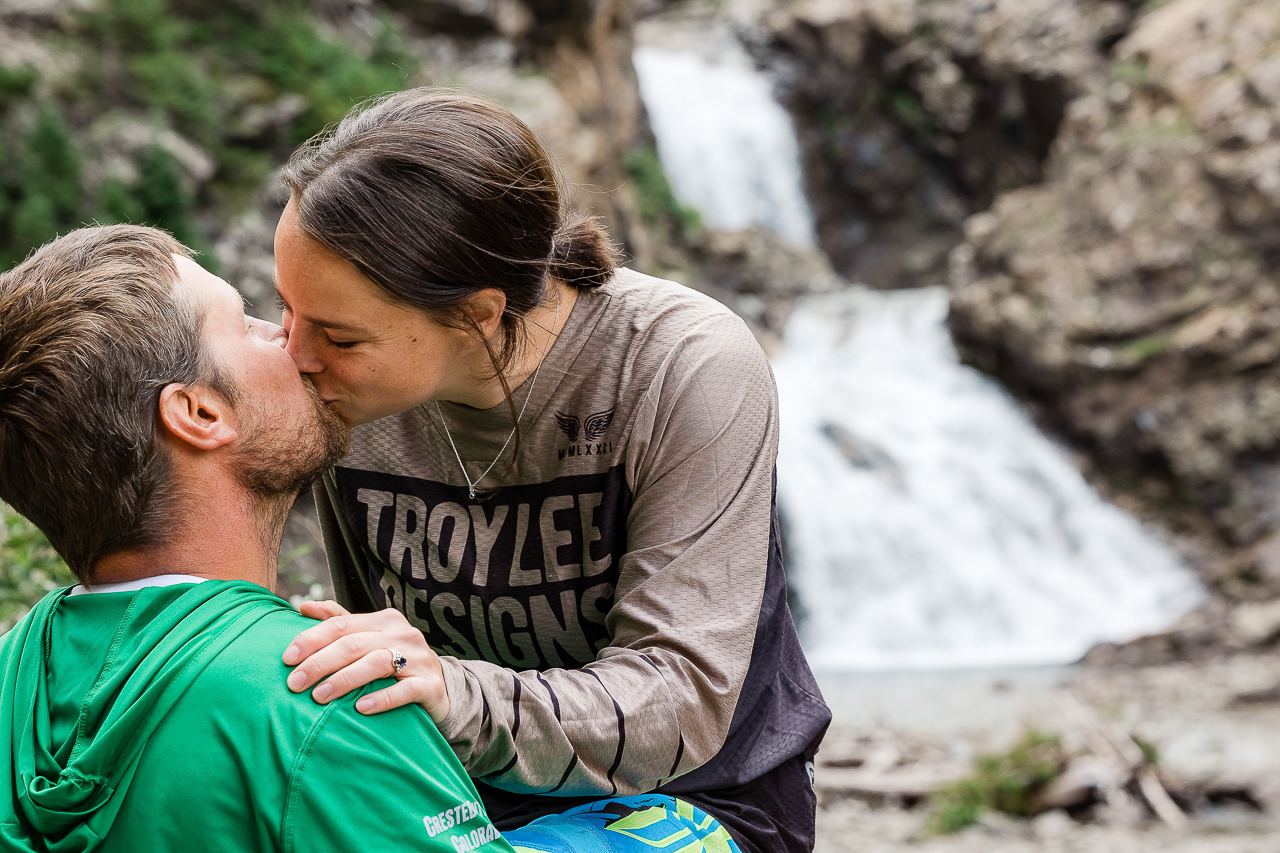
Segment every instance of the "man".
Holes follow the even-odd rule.
[[[286,689],[282,652],[310,624],[272,594],[283,524],[295,495],[347,448],[347,432],[298,375],[279,327],[246,316],[235,290],[191,261],[188,251],[163,232],[131,225],[80,229],[49,244],[0,279],[0,496],[42,529],[82,583],[47,595],[0,643],[0,771],[11,775],[12,795],[0,798],[0,850],[99,851],[355,850],[512,851],[491,826],[460,763],[417,705],[366,718],[353,708],[358,696],[389,683],[384,680],[323,707]],[[386,675],[403,665],[394,649],[386,652]]]

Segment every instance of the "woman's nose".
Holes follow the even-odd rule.
[[[300,373],[309,374],[319,373],[324,367],[319,360],[315,358],[313,349],[303,345],[304,334],[295,335],[285,331],[285,339],[283,345],[286,352],[294,361]]]

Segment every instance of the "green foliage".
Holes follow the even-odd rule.
[[[45,197],[61,223],[74,217],[82,195],[80,156],[73,146],[70,129],[60,112],[50,106],[45,106],[39,113],[35,122],[28,134],[20,158],[20,184],[27,195]]]
[[[931,813],[926,827],[934,834],[954,833],[976,823],[985,809],[1023,817],[1033,815],[1035,796],[1061,773],[1065,765],[1065,757],[1058,738],[1031,730],[1005,754],[980,756],[976,761],[974,775],[955,783],[941,788],[930,797]]]
[[[1115,80],[1132,85],[1143,85],[1153,81],[1153,74],[1147,62],[1140,58],[1128,58],[1115,61],[1111,66],[1111,75]]]
[[[1162,354],[1168,350],[1172,342],[1169,335],[1157,334],[1144,337],[1128,343],[1121,348],[1120,353],[1122,361],[1127,364],[1140,364],[1151,358]]]
[[[925,136],[932,136],[934,132],[933,124],[927,112],[914,93],[905,89],[897,89],[886,93],[886,100],[889,110],[899,123],[918,134]]]
[[[0,504],[0,632],[6,631],[42,597],[52,590],[76,584],[76,580],[65,564],[52,548],[43,534],[28,521],[4,504]]]
[[[7,66],[0,66],[0,106],[6,104],[9,100],[28,96],[39,78],[36,70],[30,66],[11,67]]]
[[[184,135],[204,145],[216,144],[218,140],[218,128],[222,117],[216,102],[212,83],[190,55],[173,49],[132,58],[128,65],[137,99],[146,107],[170,117],[176,129]]]
[[[374,95],[402,88],[418,69],[398,30],[385,19],[379,20],[365,48],[353,47],[325,29],[306,0],[261,0],[255,3],[197,3],[186,0],[102,0],[73,14],[63,46],[79,55],[81,71],[55,92],[31,68],[0,66],[0,270],[10,267],[51,237],[87,222],[130,222],[162,226],[199,251],[211,244],[203,221],[213,220],[209,208],[246,203],[275,165],[283,161],[297,144],[344,116],[353,105]],[[130,116],[159,130],[171,129],[207,150],[218,166],[212,181],[194,198],[187,189],[179,162],[155,145],[133,155],[137,179],[131,182],[109,173],[94,185],[85,185],[78,136],[96,117],[108,112]],[[285,95],[300,96],[305,106],[251,127],[240,119],[252,108],[267,111]]]
[[[650,226],[665,227],[674,232],[673,236],[690,235],[702,230],[701,217],[695,209],[681,205],[672,191],[655,148],[650,146],[634,149],[626,156],[625,165],[631,180],[641,218]]]
[[[320,33],[311,17],[285,4],[256,19],[247,15],[236,19],[229,15],[220,23],[234,33],[240,61],[282,91],[302,94],[309,107],[290,128],[290,143],[296,144],[343,117],[353,105],[373,95],[402,89],[409,75],[416,70],[416,63],[408,53],[397,48],[393,29],[384,21],[370,58],[362,58]]]
[[[164,149],[154,145],[142,153],[138,160],[139,178],[134,191],[141,213],[142,221],[169,230],[178,239],[184,242],[190,241],[193,237],[192,229],[188,222],[192,202],[182,185],[182,168],[174,156]]]
[[[1160,756],[1158,748],[1156,744],[1140,737],[1134,737],[1133,739],[1140,749],[1143,757],[1144,764],[1151,766],[1157,766],[1160,762]]]
[[[0,137],[6,137],[6,147],[16,148],[16,156],[4,158],[4,168],[0,175],[0,267],[7,268],[23,258],[30,249],[50,239],[60,231],[76,224],[78,211],[82,200],[81,158],[74,146],[70,129],[62,115],[55,107],[45,104],[39,111],[26,133],[16,133],[0,121]]]

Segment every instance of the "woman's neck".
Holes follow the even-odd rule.
[[[578,296],[577,287],[556,281],[548,289],[547,298],[524,316],[525,334],[515,357],[503,373],[508,388],[514,390],[532,376],[544,359],[567,323]],[[476,408],[491,408],[502,403],[506,397],[502,382],[496,377],[485,380],[480,399],[484,404]],[[481,346],[481,355],[484,366],[488,368],[488,356]]]

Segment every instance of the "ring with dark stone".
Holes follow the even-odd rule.
[[[399,677],[402,670],[408,663],[407,657],[398,651],[393,649],[388,649],[392,657],[392,664],[394,671],[394,676]]]

